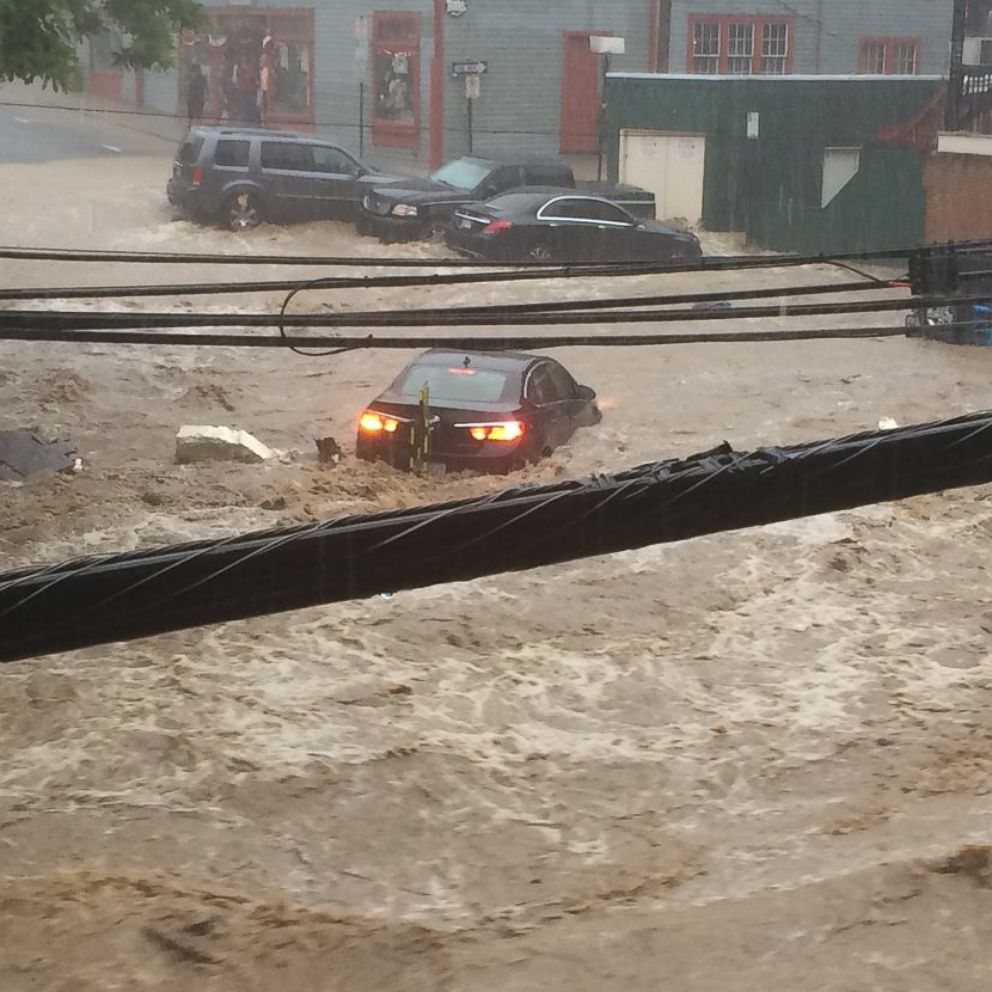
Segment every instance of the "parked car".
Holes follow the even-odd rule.
[[[251,229],[266,220],[302,220],[329,217],[351,218],[367,189],[392,178],[369,168],[340,146],[299,134],[247,128],[192,127],[178,148],[167,191],[169,201],[195,219],[221,223],[232,229]]]
[[[373,234],[385,241],[404,241],[428,238],[443,231],[458,208],[470,203],[487,200],[505,191],[524,186],[550,186],[579,189],[588,194],[601,196],[621,205],[635,215],[651,218],[655,217],[655,199],[652,193],[634,186],[593,183],[577,184],[571,168],[565,163],[556,161],[466,156],[449,162],[422,180],[402,180],[378,184],[363,197],[361,210],[356,216],[356,225],[360,234]]]
[[[496,261],[661,261],[700,258],[702,253],[698,238],[691,232],[662,222],[635,217],[616,203],[599,196],[583,195],[576,190],[546,187],[513,191],[480,204],[473,204],[457,211],[446,233],[447,244],[460,253]]]
[[[421,391],[427,386],[427,421],[430,425],[428,461],[453,469],[470,469],[501,474],[547,455],[570,439],[577,428],[598,423],[602,418],[592,388],[578,384],[560,363],[546,357],[514,352],[460,352],[433,349],[419,356],[400,373],[393,383],[368,406],[358,422],[357,455],[366,460],[381,459],[399,468],[410,468],[415,425],[425,421],[420,404]]]

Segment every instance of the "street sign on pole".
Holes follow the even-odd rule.
[[[479,75],[465,75],[465,82],[466,97],[469,101],[473,101],[479,98],[481,90]]]
[[[488,71],[488,62],[479,60],[467,60],[452,63],[452,76],[476,76],[484,74]]]

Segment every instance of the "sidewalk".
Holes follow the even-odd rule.
[[[107,131],[109,143],[114,143],[111,132],[116,129],[123,135],[127,134],[127,143],[138,154],[160,155],[166,147],[173,148],[187,131],[186,119],[153,111],[145,111],[99,98],[85,92],[57,92],[37,84],[25,84],[17,82],[0,83],[0,106],[4,105],[43,111],[47,113],[67,115],[62,122],[71,117],[85,124],[97,123]]]

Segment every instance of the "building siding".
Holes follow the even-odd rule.
[[[476,58],[488,62],[488,73],[481,79],[481,96],[473,105],[474,149],[477,153],[514,152],[558,156],[560,137],[563,32],[571,30],[610,33],[625,38],[626,54],[611,59],[614,70],[644,71],[649,66],[649,0],[500,0],[468,0],[468,12],[459,17],[444,16],[445,43],[443,97],[444,158],[451,158],[468,150],[465,81],[451,77],[451,62]],[[287,0],[266,0],[246,9],[297,7],[314,9],[314,133],[358,151],[359,82],[372,80],[356,71],[356,20],[378,11],[413,12],[420,14],[419,133],[415,149],[379,147],[373,144],[370,122],[373,96],[366,86],[365,121],[365,157],[374,165],[421,171],[428,169],[430,153],[429,123],[431,62],[434,54],[433,0]],[[177,101],[178,79],[175,71],[149,74],[145,91],[147,108],[168,113],[183,112]],[[222,11],[237,9],[238,5],[207,4]]]
[[[881,249],[917,243],[923,236],[922,153],[907,144],[880,138],[882,128],[911,122],[940,92],[943,84],[934,78],[772,79],[757,77],[677,77],[658,75],[636,77],[610,76],[609,87],[610,177],[618,176],[619,136],[623,127],[707,135],[702,226],[712,230],[745,232],[750,242],[777,250],[808,252]],[[827,207],[821,207],[824,151],[834,147],[860,147],[862,164],[856,176]],[[747,113],[756,111],[760,117],[759,139],[746,138]]]
[[[953,0],[791,0],[787,3],[777,0],[673,0],[670,53],[670,71],[675,72],[692,71],[687,63],[689,15],[714,14],[763,15],[777,17],[794,17],[793,73],[849,74],[858,72],[859,39],[869,37],[908,37],[921,39],[919,74],[945,74],[948,69]]]

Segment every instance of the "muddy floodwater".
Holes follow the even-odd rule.
[[[5,992],[81,989],[521,992],[542,989],[698,992],[779,990],[987,992],[992,985],[992,615],[988,596],[992,492],[977,488],[564,565],[20,662],[0,671],[0,988]],[[0,428],[37,427],[75,440],[83,472],[0,486],[0,565],[7,567],[488,492],[508,482],[560,480],[699,451],[725,440],[739,448],[828,437],[875,427],[882,417],[909,424],[989,407],[992,349],[957,349],[910,338],[555,351],[553,355],[600,394],[605,417],[543,463],[507,480],[461,475],[421,480],[353,459],[355,417],[414,353],[370,351],[316,360],[281,351],[0,343]],[[6,201],[3,241],[144,250],[404,255],[333,223],[232,234],[173,220],[162,198],[169,156],[116,158],[89,172],[87,206],[72,197],[73,161],[2,167],[25,196]],[[828,268],[302,295],[295,306],[324,312],[453,304],[844,283],[855,275]],[[11,287],[277,277],[284,272],[214,266],[68,266],[0,260],[0,283]],[[271,465],[174,465],[175,431],[188,423],[234,426],[289,454]],[[215,300],[112,301],[115,307],[272,309],[279,296],[229,294]],[[347,453],[337,467],[317,465],[313,438],[335,436]],[[902,320],[885,314],[831,319],[835,325]]]

